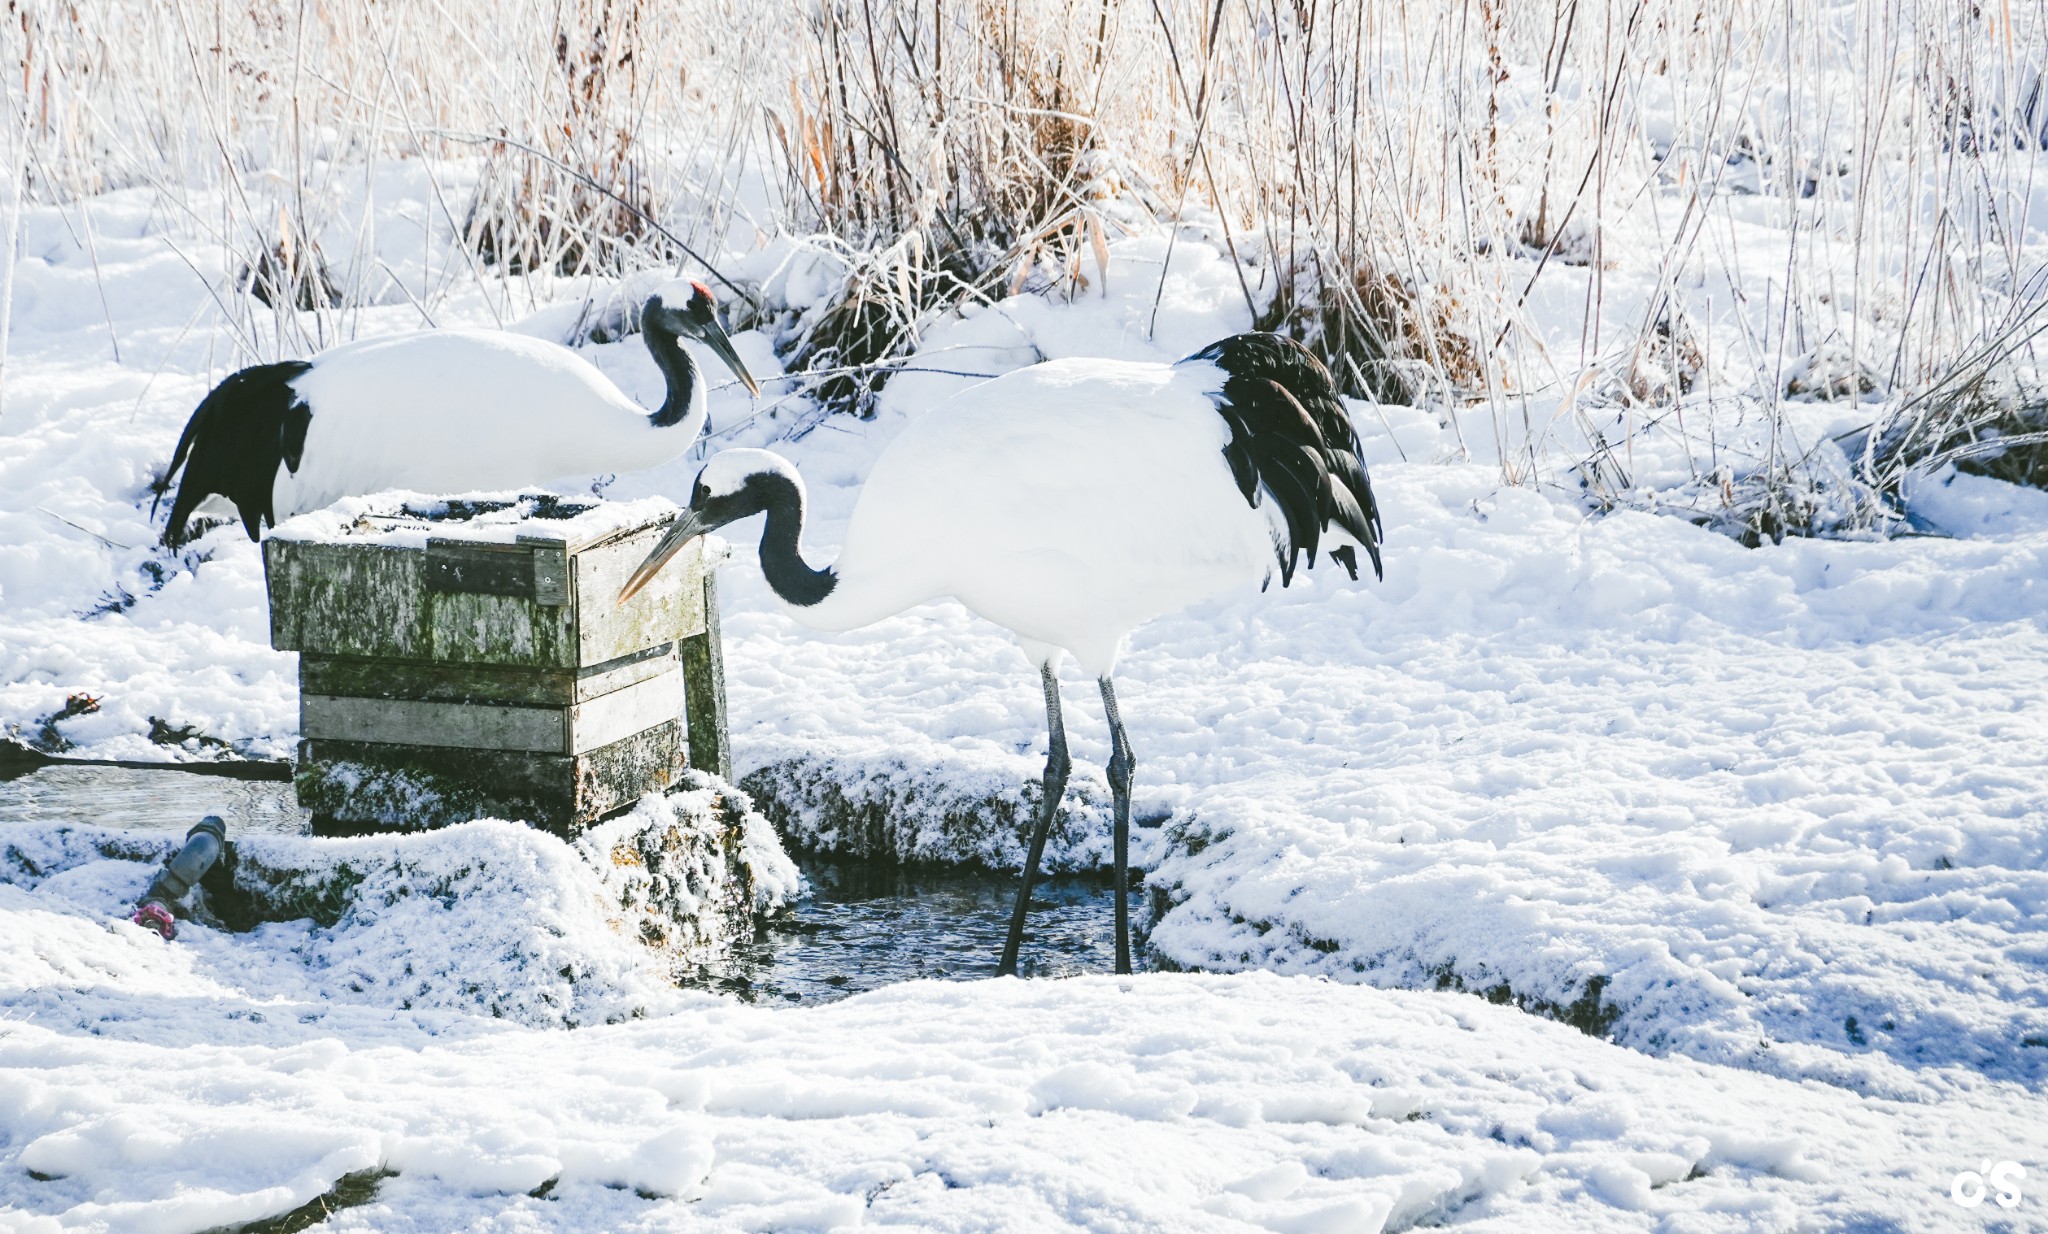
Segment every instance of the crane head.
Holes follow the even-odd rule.
[[[659,330],[678,337],[693,339],[704,344],[723,360],[754,396],[759,397],[760,387],[736,354],[726,331],[718,319],[715,301],[709,289],[701,281],[681,285],[671,284],[649,298],[642,312],[642,329]]]
[[[622,605],[644,588],[672,558],[700,536],[779,505],[801,525],[805,496],[801,477],[785,458],[765,450],[741,448],[723,451],[712,457],[700,471],[693,488],[690,503],[624,584],[616,602]]]

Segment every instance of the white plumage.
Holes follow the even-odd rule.
[[[1285,532],[1238,494],[1223,454],[1230,433],[1208,394],[1222,384],[1214,365],[1171,366],[1100,360],[1067,360],[1041,364],[986,383],[909,424],[873,467],[848,525],[832,593],[816,605],[788,605],[792,617],[817,629],[849,630],[939,596],[954,596],[973,612],[1016,633],[1036,664],[1064,650],[1095,678],[1110,675],[1126,634],[1145,622],[1231,589],[1257,585],[1275,570],[1274,536]],[[706,464],[705,483],[737,490],[747,473],[781,463],[766,452],[726,451]]]
[[[763,450],[730,450],[713,457],[700,472],[689,507],[621,592],[629,597],[698,534],[757,513],[766,515],[759,553],[765,576],[792,616],[815,629],[848,630],[944,595],[1014,632],[1041,671],[1051,739],[1044,794],[1000,971],[1013,972],[1035,870],[1069,772],[1056,671],[1066,653],[1099,679],[1111,727],[1117,885],[1125,876],[1132,757],[1116,703],[1111,674],[1126,636],[1143,623],[1226,591],[1290,577],[1301,552],[1313,566],[1320,537],[1331,532],[1346,542],[1329,551],[1356,576],[1355,546],[1365,548],[1378,570],[1379,519],[1353,431],[1326,369],[1299,346],[1273,335],[1239,335],[1173,365],[1078,359],[1043,363],[972,387],[907,426],[877,462],[858,498],[837,563],[814,570],[801,557],[804,483],[789,461]],[[1127,909],[1122,894],[1117,901],[1117,970],[1129,971]]]
[[[338,346],[312,358],[244,369],[221,383],[195,411],[178,444],[166,481],[184,469],[164,535],[168,544],[184,539],[187,520],[211,496],[233,504],[253,540],[263,525],[352,496],[400,487],[433,494],[516,487],[567,475],[636,470],[669,461],[693,444],[705,424],[708,393],[701,369],[678,341],[697,338],[728,363],[744,383],[757,390],[717,321],[709,291],[697,283],[657,291],[640,313],[644,339],[667,381],[667,399],[650,415],[584,358],[560,344],[508,332],[450,329],[399,334]]]
[[[392,488],[439,492],[512,487],[549,476],[601,471],[623,457],[658,463],[686,448],[694,433],[651,426],[647,413],[582,356],[552,342],[513,333],[451,329],[371,339],[329,350],[292,386],[315,413],[306,431],[305,462],[296,473],[279,467],[272,492],[278,518],[325,506],[342,497]]]

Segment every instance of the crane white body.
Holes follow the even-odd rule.
[[[661,465],[686,451],[699,433],[705,399],[700,365],[692,368],[697,424],[656,429],[647,413],[589,361],[557,343],[503,331],[448,329],[379,337],[330,349],[290,385],[316,412],[308,425],[303,461],[296,472],[279,467],[272,493],[278,519],[324,507],[343,497],[399,488],[425,492],[455,492],[516,487],[548,478]],[[317,414],[317,409],[346,407],[349,414]]]
[[[1224,375],[1213,366],[1074,359],[1043,363],[976,385],[910,423],[880,457],[858,497],[835,568],[839,585],[816,606],[782,605],[794,618],[817,629],[855,628],[928,599],[947,596],[1017,635],[1036,664],[1064,650],[1094,677],[1110,674],[1127,633],[1153,619],[1219,594],[1260,584],[1274,572],[1276,527],[1267,509],[1254,509],[1240,496],[1223,457],[1230,431],[1213,406]],[[759,464],[758,459],[728,451],[713,460],[725,475]]]
[[[689,283],[658,290],[640,309],[641,334],[667,385],[660,409],[644,410],[580,355],[557,343],[508,332],[455,329],[411,332],[344,344],[307,359],[252,366],[229,376],[208,394],[185,425],[164,482],[183,471],[164,532],[166,545],[184,541],[190,516],[210,507],[232,507],[253,541],[265,523],[329,505],[339,498],[399,488],[438,494],[517,487],[571,475],[638,470],[672,460],[693,445],[707,423],[708,388],[701,369],[681,341],[698,340],[723,360],[753,393],[759,388],[736,355],[702,283]]]

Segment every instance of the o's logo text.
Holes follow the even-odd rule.
[[[2025,1178],[2025,1169],[2018,1163],[2010,1160],[1993,1163],[1986,1159],[1978,1171],[1965,1170],[1954,1176],[1949,1193],[1954,1203],[1965,1208],[1976,1208],[1988,1197],[2001,1207],[2009,1209],[2017,1206],[2023,1198],[2018,1184]]]

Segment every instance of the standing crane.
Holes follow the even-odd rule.
[[[766,450],[736,449],[717,453],[699,472],[686,510],[621,589],[623,604],[695,537],[756,514],[765,514],[758,559],[770,588],[796,620],[824,631],[856,628],[945,595],[1013,632],[1040,673],[1050,733],[1043,792],[998,973],[1014,974],[1038,864],[1070,771],[1057,671],[1067,654],[1097,678],[1111,732],[1117,973],[1130,972],[1127,878],[1130,791],[1136,763],[1116,699],[1112,673],[1127,634],[1150,620],[1234,588],[1290,582],[1304,553],[1311,568],[1325,532],[1339,541],[1328,553],[1357,579],[1356,547],[1363,547],[1379,577],[1381,521],[1356,436],[1327,369],[1299,344],[1268,333],[1225,338],[1175,364],[1078,359],[1043,362],[974,386],[909,424],[880,457],[860,493],[837,562],[815,569],[802,556],[805,485],[792,463]]]
[[[264,525],[350,497],[398,487],[436,494],[515,487],[567,475],[637,470],[668,462],[693,445],[706,422],[708,393],[701,369],[678,340],[692,338],[708,346],[755,396],[760,390],[734,351],[706,286],[695,282],[671,284],[647,299],[640,316],[643,337],[666,382],[666,400],[650,415],[582,356],[556,343],[510,332],[455,329],[419,331],[357,341],[299,360],[248,367],[221,381],[196,408],[178,441],[164,487],[183,470],[162,537],[167,546],[186,540],[188,519],[215,495],[233,505],[252,542]]]

